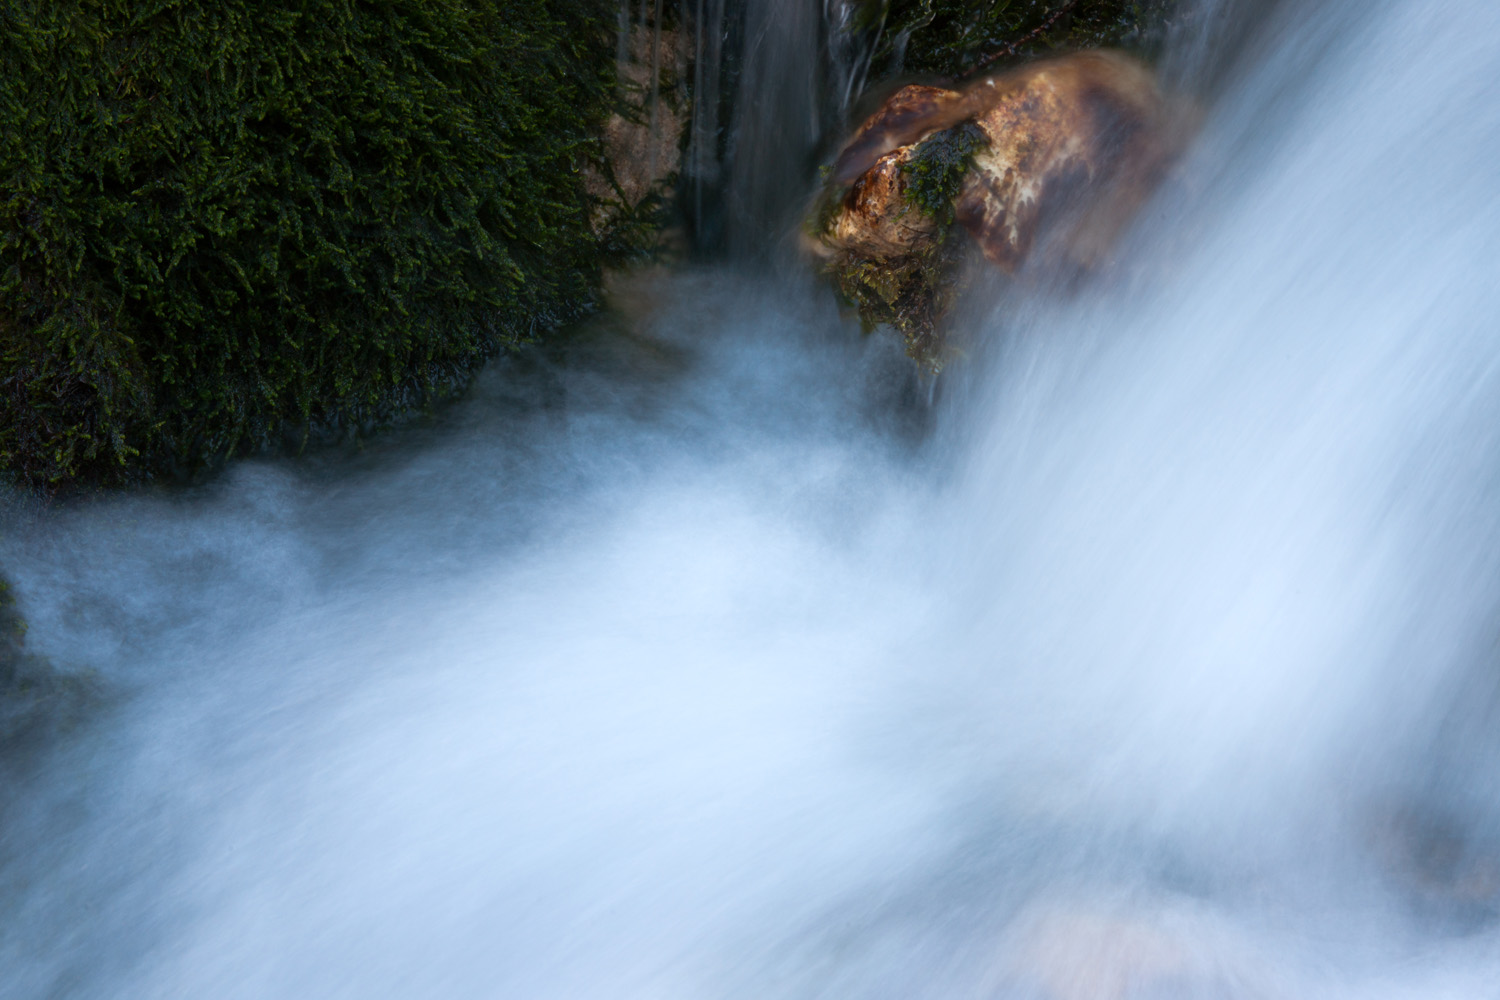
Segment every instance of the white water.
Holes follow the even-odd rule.
[[[708,271],[637,280],[622,296],[622,316],[574,339],[565,364],[503,363],[440,420],[380,440],[363,455],[243,464],[207,489],[40,512],[15,503],[0,549],[41,649],[60,665],[96,670],[115,700],[11,787],[0,838],[0,996],[193,998],[1494,997],[1500,994],[1500,711],[1496,707],[1500,537],[1500,169],[1500,11],[1480,0],[1304,10],[1227,87],[1178,182],[1162,194],[1113,273],[1076,296],[1012,290],[983,324],[988,341],[928,415],[887,343],[861,339],[801,281]]]

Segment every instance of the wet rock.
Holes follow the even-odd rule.
[[[977,155],[955,208],[957,220],[978,242],[987,259],[1012,272],[1026,259],[1047,218],[1077,214],[1068,220],[1065,248],[1079,263],[1094,264],[1157,183],[1173,149],[1165,107],[1151,75],[1138,64],[1120,55],[1090,52],[1044,65],[1015,82],[990,80],[981,86],[996,95],[975,121],[989,142]]]
[[[913,208],[908,199],[909,175],[919,144],[905,138],[915,131],[924,138],[935,131],[925,125],[950,118],[962,102],[962,95],[932,87],[913,85],[898,90],[861,128],[834,168],[835,182],[850,187],[837,212],[833,213],[823,234],[824,244],[841,254],[879,260],[913,253],[942,239],[940,221]]]
[[[666,220],[664,208],[681,169],[681,150],[691,108],[683,73],[684,41],[681,31],[645,24],[633,25],[618,70],[620,89],[618,110],[604,123],[601,154],[584,172],[585,187],[594,202],[593,228],[613,255],[629,256],[655,248]]]
[[[687,101],[679,82],[682,42],[679,32],[668,29],[656,30],[644,25],[632,29],[629,45],[630,59],[618,68],[629,114],[615,113],[606,124],[603,137],[606,156],[619,186],[621,196],[631,205],[637,204],[654,190],[670,183],[679,170],[680,146],[687,119]]]
[[[998,269],[1014,274],[1039,257],[1051,266],[1095,267],[1106,259],[1109,247],[1159,181],[1180,145],[1175,117],[1147,68],[1122,54],[1095,51],[1040,62],[977,81],[958,91],[912,84],[896,92],[856,132],[830,171],[833,188],[813,220],[814,248],[869,323],[890,323],[906,336],[910,353],[935,367],[941,362],[937,323],[950,304],[959,261],[966,246],[974,246]]]

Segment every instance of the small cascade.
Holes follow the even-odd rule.
[[[721,132],[721,95],[723,87],[726,0],[693,0],[692,32],[693,96],[688,147],[684,163],[684,190],[687,197],[687,213],[697,243],[701,245],[713,242],[714,235],[707,224],[712,201],[718,190],[724,149]],[[703,98],[712,93],[712,100]]]
[[[871,48],[899,42],[841,0],[621,0],[621,90],[637,103],[609,141],[640,141],[634,185],[684,150],[680,202],[696,243],[731,260],[622,276],[614,306],[548,349],[499,358],[449,410],[357,452],[243,461],[203,488],[146,490],[52,506],[9,500],[0,552],[42,657],[97,678],[109,701],[40,751],[0,798],[0,999],[119,997],[767,1000],[1045,1000],[1189,997],[1225,1000],[1493,1000],[1500,970],[1500,288],[1489,275],[1500,249],[1499,10],[1492,0],[1196,0],[1158,65],[1193,88],[1204,118],[1179,171],[1121,245],[1122,269],[1078,288],[1019,290],[973,321],[981,343],[925,409],[911,367],[887,338],[857,336],[824,291],[758,266],[863,85]]]
[[[675,195],[693,247],[700,252],[726,252],[738,259],[756,258],[775,245],[795,220],[824,144],[844,128],[846,114],[866,83],[871,56],[884,31],[884,18],[871,25],[860,22],[858,0],[620,0],[616,56],[625,99],[639,120],[619,119],[611,125],[610,157],[631,205],[655,189],[664,196],[672,174],[677,176]]]
[[[618,21],[616,59],[617,65],[622,65],[628,62],[631,19],[631,0],[620,0],[620,9]]]

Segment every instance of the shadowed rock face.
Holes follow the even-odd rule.
[[[938,251],[950,240],[950,221],[961,227],[991,262],[1009,274],[1020,270],[1041,246],[1047,262],[1092,268],[1105,258],[1111,244],[1157,183],[1179,145],[1169,109],[1149,71],[1125,55],[1094,51],[1036,63],[953,90],[915,84],[900,89],[859,128],[833,167],[832,180],[847,190],[825,215],[817,233],[817,251],[841,277],[856,270],[867,279],[874,267],[888,267],[905,275],[901,301],[913,300],[911,260],[918,258],[943,271],[955,255]],[[918,192],[918,158],[965,127],[980,140],[961,163],[950,154],[943,168],[952,171],[947,187]],[[931,286],[942,278],[928,268],[921,277]],[[905,328],[909,343],[932,338]],[[935,317],[909,316],[917,327]],[[922,301],[942,302],[942,295],[926,294]]]

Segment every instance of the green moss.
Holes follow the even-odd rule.
[[[897,256],[874,258],[847,251],[837,254],[825,267],[845,303],[855,308],[867,330],[883,325],[892,327],[902,336],[908,355],[932,373],[942,368],[945,334],[941,321],[954,302],[963,255],[963,240],[953,230],[956,199],[975,155],[987,145],[987,137],[977,125],[967,122],[924,138],[900,167],[905,178],[904,197],[908,210],[921,211],[940,225],[936,238],[917,242],[909,252]],[[809,233],[817,239],[827,233],[839,214],[844,191],[829,184],[809,216]]]
[[[839,254],[826,264],[825,273],[831,278],[843,302],[855,310],[867,332],[886,325],[900,333],[908,355],[933,374],[943,368],[946,331],[941,324],[957,293],[957,277],[963,258],[963,242],[950,232],[942,239],[926,243],[908,253],[891,258],[870,258],[848,253]]]
[[[356,427],[379,421],[461,384],[485,356],[572,317],[591,303],[600,253],[580,172],[610,103],[614,6],[601,0],[171,0],[11,0],[0,8],[0,278],[0,469],[43,489],[81,481],[115,482],[166,470],[188,471],[308,427]]]
[[[1000,67],[1020,59],[1053,51],[1110,46],[1146,51],[1157,45],[1159,32],[1175,5],[1175,0],[927,0],[866,0],[864,22],[881,26],[873,66],[873,79],[900,73],[956,77],[985,66]]]
[[[974,123],[967,122],[927,137],[913,149],[911,157],[900,165],[906,178],[905,197],[909,203],[937,222],[946,230],[954,221],[955,201],[976,153],[988,145],[986,134]]]
[[[660,180],[640,199],[632,203],[612,178],[607,178],[616,193],[604,203],[599,226],[599,242],[602,262],[611,266],[626,266],[658,258],[663,249],[663,233],[675,220],[671,196],[679,178],[674,171]]]

